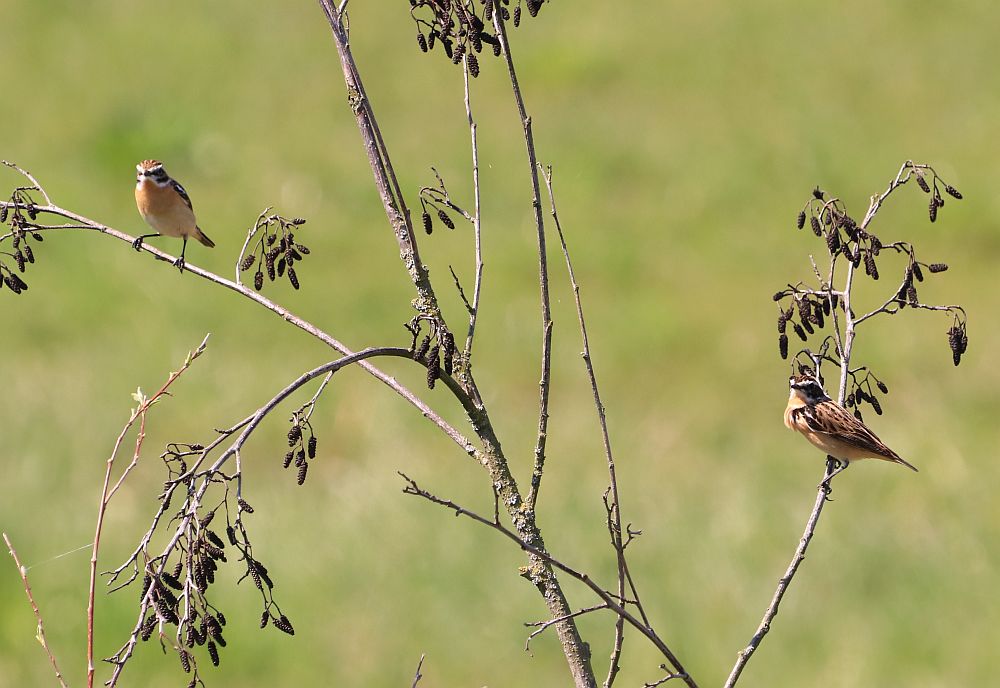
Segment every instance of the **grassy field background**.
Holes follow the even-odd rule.
[[[925,195],[903,188],[872,228],[885,240],[913,240],[922,259],[953,266],[921,287],[923,299],[967,306],[971,344],[961,368],[952,368],[943,314],[905,312],[863,330],[856,351],[892,388],[876,431],[922,472],[865,464],[844,474],[776,624],[740,683],[746,686],[984,686],[993,682],[1000,635],[996,364],[989,358],[998,340],[996,266],[1000,253],[997,138],[1000,90],[995,54],[1000,6],[984,0],[949,7],[898,0],[815,6],[776,0],[755,3],[583,2],[550,4],[511,39],[542,161],[556,166],[556,193],[580,280],[620,469],[625,518],[646,533],[629,551],[647,605],[660,631],[703,686],[720,685],[755,628],[802,530],[822,468],[821,456],[781,426],[788,366],[778,358],[771,294],[787,282],[810,277],[808,258],[823,246],[792,219],[817,183],[839,196],[859,215],[908,157],[931,164],[967,196],[927,223]],[[143,230],[131,193],[135,161],[156,156],[185,184],[216,251],[192,245],[188,260],[228,276],[248,226],[265,205],[310,219],[299,237],[314,250],[300,271],[302,291],[269,284],[264,291],[353,347],[404,343],[412,291],[371,182],[327,27],[316,3],[5,1],[0,155],[32,170],[58,203],[132,234]],[[230,621],[220,669],[205,671],[214,686],[406,686],[424,652],[424,686],[568,685],[568,674],[554,635],[541,636],[524,653],[525,622],[545,618],[539,597],[517,573],[523,557],[501,538],[400,493],[399,469],[443,495],[487,511],[492,506],[484,474],[407,406],[360,371],[337,379],[316,412],[321,454],[303,488],[280,467],[286,421],[278,413],[244,455],[256,551],[268,566],[296,637],[256,629],[260,610],[253,586],[218,585],[217,599]],[[82,685],[88,553],[72,551],[90,540],[104,462],[139,387],[152,391],[208,331],[210,350],[152,416],[142,464],[109,513],[101,568],[117,565],[147,526],[163,474],[156,456],[167,441],[204,441],[330,354],[259,307],[98,235],[65,232],[40,246],[25,296],[0,291],[3,392],[0,396],[0,522],[27,563],[51,642],[72,685]],[[480,130],[486,276],[475,370],[519,481],[527,482],[536,421],[539,345],[535,241],[519,126],[500,63],[486,58],[472,95]],[[405,2],[351,4],[352,45],[409,202],[436,165],[457,198],[469,202],[468,141],[459,68],[417,51]],[[607,481],[562,259],[552,251],[555,338],[551,433],[539,518],[551,550],[610,585],[614,577],[599,498]],[[0,687],[54,685],[15,568],[0,565]],[[471,284],[472,231],[462,226],[420,240],[455,327],[465,317],[450,287],[449,264]],[[137,592],[100,599],[97,655],[107,656],[125,639]],[[183,686],[178,662],[147,643],[127,673],[126,685]],[[658,678],[656,654],[634,635],[627,641],[621,687]],[[413,365],[384,365],[465,429],[445,391],[427,391]],[[601,673],[610,648],[611,617],[590,616],[580,621]],[[575,606],[594,602],[585,589],[566,582]],[[3,171],[3,190],[19,181]]]

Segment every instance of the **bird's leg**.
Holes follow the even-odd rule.
[[[824,489],[828,495],[832,490],[830,483],[833,477],[846,470],[850,465],[848,461],[840,460],[833,457],[828,457],[827,473],[825,477],[818,487]]]
[[[135,239],[131,246],[137,251],[141,251],[144,239],[149,238],[162,236],[158,233],[149,234],[141,235]]]
[[[174,266],[179,268],[180,272],[183,273],[185,265],[185,255],[187,239],[187,236],[183,236],[183,242],[182,251],[180,257],[174,262]]]

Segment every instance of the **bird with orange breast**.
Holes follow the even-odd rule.
[[[133,248],[140,251],[145,238],[164,236],[183,238],[183,245],[181,255],[173,264],[184,272],[186,244],[189,237],[193,237],[205,246],[211,248],[215,246],[214,242],[205,235],[197,224],[191,200],[183,186],[168,175],[160,161],[154,160],[144,160],[136,165],[137,177],[135,196],[137,207],[143,218],[156,232],[139,236],[133,243]]]
[[[817,379],[807,374],[792,376],[789,381],[790,389],[789,399],[784,414],[784,423],[789,428],[797,431],[824,453],[840,462],[840,466],[822,482],[827,486],[830,479],[848,467],[851,461],[869,458],[881,459],[905,466],[915,471],[919,470],[903,459],[885,444],[863,423],[829,397]]]

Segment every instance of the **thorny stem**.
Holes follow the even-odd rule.
[[[150,397],[137,399],[138,405],[133,411],[114,444],[113,450],[106,463],[106,471],[98,511],[90,562],[90,578],[88,592],[87,631],[87,688],[93,688],[95,668],[93,659],[95,600],[98,555],[106,510],[110,500],[117,488],[137,463],[145,436],[146,413],[167,391],[172,384],[176,381],[205,350],[208,339],[207,335],[199,346],[187,356],[181,367],[176,371],[171,373],[162,387]],[[136,439],[132,463],[127,467],[113,490],[110,489],[111,476],[115,461],[126,435],[137,420],[141,423]]]
[[[27,567],[23,566],[13,545],[5,531],[2,537],[7,546],[9,552],[12,557],[20,575],[27,598],[32,609],[37,623],[36,638],[45,651],[59,683],[62,688],[67,687],[54,655],[48,645],[45,633],[43,620],[39,609],[34,599],[32,591],[27,575]]]

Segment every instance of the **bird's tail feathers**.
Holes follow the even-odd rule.
[[[195,238],[202,244],[207,247],[211,248],[215,247],[215,243],[199,228],[201,227],[196,227],[196,233]]]

